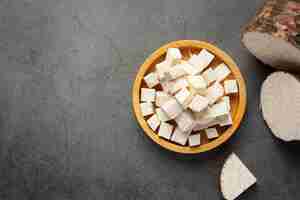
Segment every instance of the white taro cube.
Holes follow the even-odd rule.
[[[213,56],[215,55],[211,53],[205,49],[202,49],[198,55],[203,61],[202,64],[202,70],[201,70],[202,72],[204,68],[205,69],[213,60],[215,56]]]
[[[207,89],[199,90],[197,90],[190,86],[189,89],[190,92],[194,95],[199,94],[197,95],[206,96],[207,94]]]
[[[228,110],[231,110],[230,97],[228,96],[223,96],[221,99],[221,101],[224,101],[228,107]]]
[[[203,119],[210,119],[211,117],[209,115],[208,109],[211,107],[209,106],[208,105],[207,109],[204,110],[200,112],[193,112],[193,114],[196,120]]]
[[[203,77],[206,81],[208,85],[215,81],[216,80],[216,76],[215,71],[211,68],[209,68],[203,72],[202,75]]]
[[[218,132],[216,128],[207,128],[209,129],[205,129],[205,133],[206,133],[208,139],[218,138],[217,137],[219,136]]]
[[[151,116],[147,121],[148,124],[153,131],[157,131],[156,130],[159,126],[160,125],[160,121],[157,115],[158,114],[155,114]]]
[[[188,75],[187,79],[189,83],[191,86],[192,87],[197,90],[202,90],[207,88],[207,83],[205,79],[200,75],[196,75],[192,76],[193,75],[189,76]]]
[[[160,126],[158,134],[159,136],[169,140],[171,137],[173,129],[173,125],[170,124],[165,122],[162,122]]]
[[[174,83],[174,81],[164,81],[166,82],[162,82],[160,83],[162,88],[165,93],[171,93],[172,87]]]
[[[210,119],[196,120],[195,126],[193,127],[193,131],[198,131],[206,129],[210,127],[211,127],[215,126],[219,124],[219,122],[216,118],[212,118]]]
[[[198,55],[192,55],[188,62],[192,65],[196,67],[197,71],[197,73],[196,74],[201,72],[211,63],[215,56],[209,52],[205,49],[202,49]]]
[[[178,61],[182,59],[182,55],[179,49],[177,48],[168,48],[166,56],[166,60],[172,64],[174,64],[178,62]]]
[[[238,88],[237,81],[235,80],[226,80],[224,81],[224,85],[225,93],[228,94],[236,93],[238,92]]]
[[[140,105],[141,111],[143,116],[146,116],[154,113],[154,108],[153,104],[149,102],[144,102],[146,103],[141,103]]]
[[[170,68],[167,73],[169,74],[169,76],[172,80],[176,79],[185,75],[187,75],[187,72],[185,70],[183,65],[181,64],[176,64],[176,65]]]
[[[163,61],[160,63],[156,64],[156,71],[158,78],[161,82],[167,81],[171,79],[168,75],[168,73],[167,73],[171,66],[170,61],[169,63],[166,59],[165,61]]]
[[[183,110],[182,106],[178,103],[176,99],[172,99],[163,104],[161,108],[162,108],[162,109],[170,119],[174,119],[175,118],[183,112]]]
[[[231,72],[227,65],[226,65],[223,63],[219,64],[214,70],[214,71],[216,75],[216,80],[219,82],[223,81]]]
[[[161,108],[156,108],[156,110],[155,111],[158,117],[158,118],[161,122],[165,122],[170,120],[170,119]]]
[[[193,97],[193,93],[188,90],[187,88],[184,88],[182,89],[178,92],[175,94],[175,99],[185,108],[186,108],[192,99]]]
[[[175,118],[175,120],[178,126],[183,132],[187,132],[193,129],[193,128],[195,121],[193,117],[192,113],[188,112],[190,111],[185,111],[180,114],[180,115]]]
[[[208,113],[209,113],[208,115],[213,118],[214,117],[218,117],[226,115],[230,113],[230,112],[226,103],[227,102],[222,101],[220,102],[215,104],[208,109]]]
[[[219,124],[221,127],[226,126],[232,125],[233,123],[232,118],[230,113],[227,114],[223,116],[219,117]]]
[[[187,87],[188,87],[188,83],[186,79],[184,77],[182,78],[177,79],[173,81],[172,80],[171,91],[170,89],[171,94],[175,94],[177,92],[181,89]]]
[[[199,134],[193,134],[195,135],[190,135],[188,139],[189,143],[189,146],[197,146],[201,144],[201,135]]]
[[[154,72],[152,72],[148,74],[144,77],[144,80],[148,87],[151,88],[159,84],[159,82],[157,74]]]
[[[157,107],[161,107],[164,103],[174,98],[167,93],[163,91],[158,91],[157,90],[156,95],[155,103]]]
[[[195,125],[193,129],[193,131],[198,131],[214,126],[219,124],[219,122],[216,117],[211,116],[209,111],[210,109],[210,107],[209,106],[206,110],[199,113],[194,113],[195,119],[196,120]]]
[[[184,132],[177,127],[176,127],[173,134],[171,138],[171,142],[172,141],[178,144],[185,145],[187,142],[189,136],[191,132],[192,131],[186,132]]]
[[[182,61],[181,64],[182,68],[184,69],[186,73],[190,75],[194,75],[200,72],[198,70],[196,67],[185,61]]]
[[[189,103],[189,107],[192,111],[196,112],[200,112],[207,108],[209,103],[209,100],[207,98],[200,95],[195,95],[190,104]]]
[[[201,58],[198,55],[194,54],[189,58],[188,62],[190,65],[194,67],[193,72],[192,70],[190,74],[193,75],[197,74],[201,72],[201,68],[198,66],[200,66],[202,61],[201,62]]]
[[[224,95],[224,89],[222,85],[218,82],[215,82],[214,84],[207,89],[207,93],[206,97],[207,97],[209,101],[209,105],[212,105]]]
[[[141,88],[141,101],[144,102],[155,102],[155,100],[156,90],[154,89],[145,88]]]

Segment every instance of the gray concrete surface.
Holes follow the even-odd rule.
[[[259,94],[262,81],[272,70],[259,62],[244,49],[240,42],[240,29],[262,3],[262,0],[245,1],[237,0],[216,1],[218,0],[184,1],[161,0],[0,0],[0,200],[92,200],[96,199],[129,200],[175,199],[204,200],[222,199],[219,189],[219,175],[224,159],[232,152],[236,152],[258,178],[258,184],[239,199],[300,199],[300,158],[297,144],[283,144],[272,137],[260,114],[259,105]],[[138,67],[149,54],[166,42],[183,38],[206,40],[214,43],[231,55],[239,66],[246,80],[248,89],[248,104],[246,116],[237,134],[227,143],[213,152],[194,156],[183,156],[166,151],[157,146],[144,135],[132,116],[130,92],[132,83]]]

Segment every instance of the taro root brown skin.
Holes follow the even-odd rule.
[[[300,72],[300,0],[266,0],[263,6],[258,11],[251,21],[247,24],[242,33],[242,41],[246,48],[259,59],[264,63],[276,68],[293,71]]]

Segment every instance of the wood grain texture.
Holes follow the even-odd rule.
[[[150,55],[142,65],[137,73],[132,89],[132,101],[133,111],[137,121],[147,136],[149,136],[154,142],[167,149],[175,152],[187,154],[195,154],[211,150],[219,146],[229,139],[239,127],[246,109],[246,86],[240,70],[231,57],[224,52],[213,45],[206,42],[194,40],[179,40],[167,44],[163,46]],[[200,146],[195,147],[181,146],[161,138],[147,125],[146,119],[142,116],[139,104],[140,104],[140,88],[146,85],[144,84],[143,78],[148,72],[153,71],[155,65],[164,59],[166,51],[171,47],[175,47],[180,49],[185,59],[190,53],[200,52],[203,47],[213,53],[216,57],[210,66],[214,67],[222,62],[228,65],[232,73],[228,78],[234,78],[237,80],[239,88],[239,94],[231,97],[231,101],[233,121],[233,125],[227,128],[220,128],[219,131],[221,133],[220,137],[214,140],[210,141],[203,137],[201,138],[202,142]]]

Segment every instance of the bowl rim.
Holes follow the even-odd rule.
[[[132,89],[132,106],[134,115],[139,125],[143,130],[144,133],[153,141],[160,146],[168,150],[179,153],[186,154],[195,154],[205,152],[213,149],[219,146],[224,143],[236,132],[240,125],[245,113],[246,109],[247,96],[246,93],[246,87],[244,79],[237,65],[229,55],[220,49],[216,46],[207,42],[196,40],[176,40],[168,43],[162,46],[153,52],[145,61],[140,67],[137,72]],[[239,98],[238,102],[237,112],[233,120],[235,123],[223,132],[221,136],[216,139],[211,141],[208,143],[195,147],[183,146],[170,142],[159,137],[148,125],[144,117],[142,116],[140,108],[139,91],[145,74],[150,66],[161,56],[166,53],[167,49],[172,47],[178,48],[187,47],[197,48],[201,49],[204,48],[210,51],[215,55],[217,55],[230,69],[238,83],[239,89]]]

